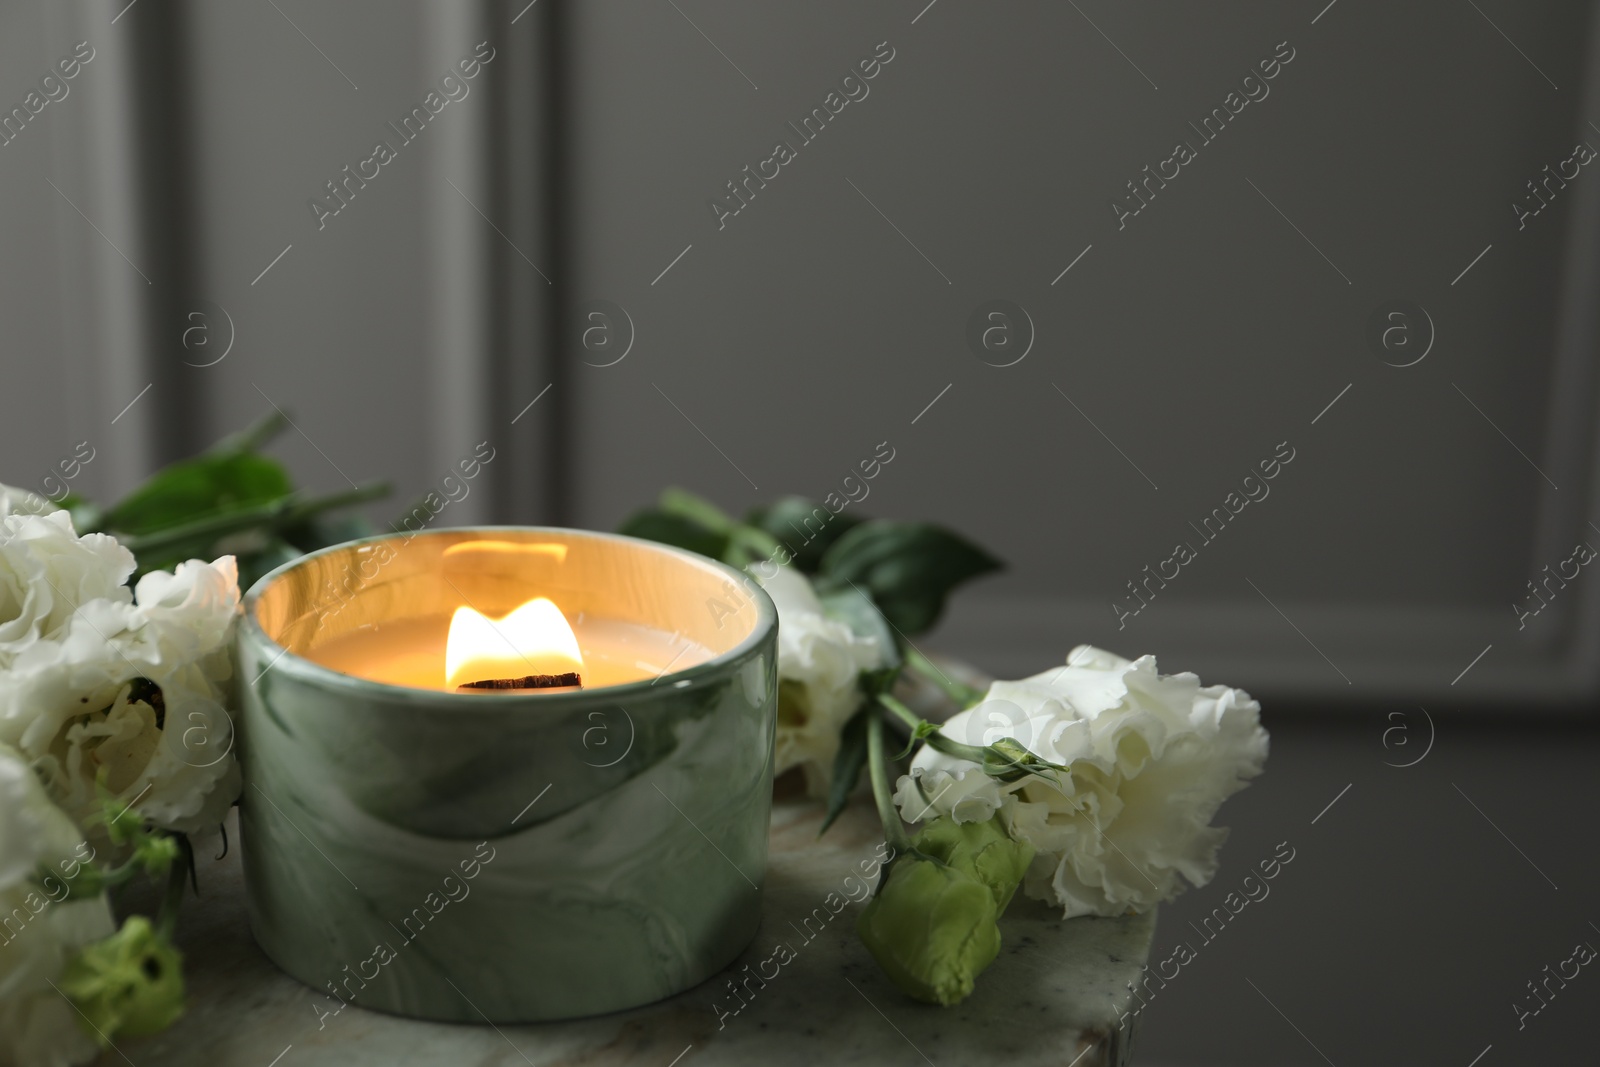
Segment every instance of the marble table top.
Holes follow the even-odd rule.
[[[878,854],[883,837],[868,796],[860,796],[823,838],[817,838],[822,806],[796,798],[776,801],[762,927],[749,949],[722,975],[669,1000],[628,1012],[564,1023],[502,1027],[441,1024],[389,1016],[336,1002],[282,974],[257,948],[248,930],[239,853],[199,860],[201,898],[187,903],[178,933],[191,989],[188,1011],[170,1030],[153,1038],[122,1041],[98,1063],[172,1067],[312,1067],[375,1064],[702,1067],[757,1063],[768,1065],[881,1064],[1121,1065],[1127,1063],[1136,1019],[1122,1032],[1115,1026],[1149,952],[1155,917],[1061,920],[1058,914],[1018,894],[1002,922],[1003,949],[967,1001],[949,1010],[914,1002],[888,983],[855,935],[860,865]],[[770,981],[745,980],[773,956],[781,941],[793,954]],[[739,1001],[728,984],[743,981]]]

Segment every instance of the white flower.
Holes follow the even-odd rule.
[[[0,484],[0,520],[12,514],[45,514],[60,510],[52,501],[32,491]]]
[[[208,659],[226,648],[234,615],[238,614],[240,598],[236,560],[230,555],[211,563],[194,560],[179,564],[174,572],[155,571],[142,576],[135,587],[135,597],[140,613],[153,624],[151,633],[160,642],[152,647],[156,671],[162,663],[174,664]],[[208,672],[216,682],[226,681],[232,669],[224,664],[208,666]]]
[[[175,573],[153,572],[138,580],[131,626],[111,642],[124,677],[109,699],[88,706],[108,709],[96,715],[74,715],[71,700],[56,703],[59,723],[49,730],[50,747],[33,752],[67,811],[78,813],[99,809],[94,784],[97,771],[105,768],[111,793],[126,802],[138,798],[138,811],[164,828],[195,834],[216,828],[239,793],[240,779],[233,748],[233,726],[224,704],[231,702],[232,663],[228,645],[239,602],[235,560],[227,556],[211,564],[193,560],[179,565]],[[149,680],[160,693],[132,683],[135,677]]]
[[[69,876],[93,855],[68,816],[53,805],[30,767],[14,749],[0,745],[0,1064],[33,1067],[63,1067],[92,1060],[100,1050],[80,1027],[76,1009],[53,988],[70,958],[85,945],[111,935],[115,929],[107,898],[65,901],[65,883],[54,877],[41,881],[41,872]]]
[[[133,556],[113,538],[95,533],[78,539],[65,512],[10,516],[0,522],[0,588],[0,743],[15,745],[40,771],[54,796],[79,823],[101,808],[94,781],[103,769],[112,793],[164,828],[196,834],[217,825],[239,792],[239,772],[232,751],[230,634],[240,601],[233,557],[180,564],[174,573],[146,573],[131,592],[124,584],[134,568]]]
[[[113,796],[136,805],[139,813],[164,828],[195,835],[215,830],[240,792],[240,774],[232,750],[234,738],[231,719],[195,664],[167,676],[159,685],[159,693],[139,694],[131,683],[122,687],[106,712],[71,719],[39,759],[41,769],[62,805],[81,819],[101,806],[95,785],[98,772],[105,770],[107,787]]]
[[[8,667],[38,642],[61,638],[80,605],[101,600],[127,605],[133,597],[124,585],[135,566],[132,554],[111,536],[98,533],[78,538],[67,512],[57,510],[46,514],[13,513],[0,518],[0,670]]]
[[[943,755],[925,745],[898,786],[897,802],[908,821],[945,813],[959,822],[986,820],[997,811],[1012,837],[1033,844],[1037,853],[1023,885],[1028,895],[1060,905],[1066,917],[1143,912],[1183,891],[1179,876],[1198,887],[1212,880],[1227,830],[1209,825],[1221,803],[1262,770],[1268,749],[1268,736],[1259,723],[1259,704],[1242,691],[1222,686],[1202,687],[1194,674],[1159,675],[1151,655],[1132,661],[1082,645],[1068,656],[1067,665],[1017,682],[994,682],[984,702],[953,717],[941,730],[956,741],[980,746],[1013,736],[1035,754],[1069,769],[1002,784],[971,762]]]
[[[859,673],[883,667],[886,655],[875,638],[856,635],[846,623],[826,617],[808,578],[796,570],[783,566],[769,577],[756,576],[777,607],[779,618],[778,647],[779,698],[775,772],[780,774],[796,765],[802,768],[810,795],[826,795],[843,726],[865,699],[858,683]]]

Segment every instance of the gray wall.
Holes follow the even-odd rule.
[[[1543,466],[1562,266],[1574,190],[1519,234],[1508,201],[1582,131],[1588,13],[1571,3],[1497,17],[1564,90],[1557,92],[1470,6],[1443,2],[1331,10],[1313,27],[1307,5],[937,5],[911,25],[921,3],[829,9],[704,5],[691,12],[725,57],[668,5],[581,4],[577,16],[576,163],[580,286],[631,308],[640,339],[627,363],[578,375],[578,521],[610,525],[666,481],[684,483],[735,506],[784,490],[823,496],[884,438],[899,450],[861,510],[945,518],[1001,551],[1013,570],[969,595],[945,640],[1015,672],[1082,639],[1170,650],[1192,665],[1318,696],[1404,692],[1434,698],[1486,643],[1501,645],[1465,693],[1500,696],[1546,686],[1552,663],[1517,633],[1510,603],[1541,565],[1536,524],[1546,483],[1485,418]],[[1404,370],[1382,364],[1362,339],[1369,313],[1395,297],[1423,303],[1439,332],[1428,359]],[[972,311],[994,297],[1025,307],[1038,337],[1023,362],[999,369],[977,359],[964,338]],[[1298,459],[1214,546],[1190,530],[1285,439]],[[882,39],[897,56],[811,145],[788,130]],[[1190,130],[1285,39],[1295,58],[1210,146]],[[721,229],[707,202],[782,138],[799,157]],[[1201,556],[1120,634],[1111,603],[1185,539]],[[1185,138],[1199,156],[1120,230],[1108,203]],[[1490,242],[1497,246],[1458,286],[1450,281]],[[1556,540],[1569,548],[1582,524],[1570,515]],[[692,241],[692,250],[656,285],[649,281]],[[1351,392],[1314,427],[1311,420],[1348,384]],[[1586,466],[1563,489],[1585,500]],[[1269,596],[1338,667],[1283,621]],[[1582,464],[1593,432],[1567,447]]]
[[[98,57],[0,159],[6,189],[8,391],[28,398],[1,427],[12,480],[29,481],[80,440],[106,441],[81,484],[107,493],[279,402],[301,427],[280,449],[312,488],[389,476],[400,486],[392,515],[485,438],[499,448],[490,478],[445,521],[561,521],[608,528],[671,482],[739,508],[784,492],[824,497],[884,440],[897,451],[857,511],[941,519],[994,547],[1012,569],[964,595],[937,643],[1016,674],[1090,639],[1290,697],[1568,703],[1593,696],[1600,600],[1581,583],[1521,631],[1511,604],[1589,528],[1595,445],[1592,302],[1599,196],[1586,171],[1521,231],[1509,204],[1582,136],[1597,144],[1588,8],[1573,3],[1497,11],[1438,0],[1380,10],[1353,4],[1168,6],[898,4],[873,6],[344,4],[146,3],[110,23],[120,4],[7,8],[7,92],[18,98],[74,40],[90,39]],[[400,156],[321,229],[307,202],[405,114],[455,61],[487,39],[497,58]],[[1426,308],[1435,342],[1416,366],[1386,366],[1363,336],[1376,309],[1399,298]],[[968,320],[995,298],[1024,308],[1034,342],[1019,364],[971,350]],[[1296,459],[1212,544],[1192,529],[1284,440]],[[785,125],[803,118],[884,40],[895,56],[810,144]],[[1292,48],[1294,57],[1210,144],[1192,130],[1259,62]],[[782,139],[797,157],[721,228],[709,202]],[[1184,139],[1198,156],[1120,228],[1110,202]],[[1136,616],[1112,608],[1183,540],[1198,556]],[[579,343],[599,300],[634,343],[620,363]],[[182,344],[194,310],[235,334],[226,360]],[[1457,686],[1449,682],[1489,644],[1496,647]],[[113,428],[110,420],[148,383],[153,389]]]

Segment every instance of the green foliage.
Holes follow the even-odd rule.
[[[714,504],[704,498],[677,487],[667,487],[661,494],[658,505],[662,512],[680,517],[712,531],[731,535],[736,524],[733,519]]]
[[[968,580],[1001,569],[1003,564],[983,549],[950,531],[931,523],[882,520],[870,520],[850,529],[831,546],[820,563],[823,579],[856,585],[868,592],[890,623],[908,637],[923,633],[935,624],[952,589]]]
[[[869,703],[848,720],[841,732],[840,745],[834,760],[827,812],[818,834],[819,838],[827,830],[847,806],[868,758],[868,717],[877,712]]]
[[[805,574],[812,575],[819,571],[824,554],[841,536],[863,520],[841,513],[835,514],[816,502],[800,496],[786,496],[772,503],[752,509],[746,516],[746,523],[765,532],[784,544],[792,555],[793,565]]]
[[[239,562],[241,587],[247,589],[258,577],[300,554],[374,532],[364,519],[331,520],[325,512],[387,495],[388,486],[380,483],[310,499],[297,492],[282,464],[255,451],[288,425],[287,416],[275,411],[252,426],[228,437],[207,452],[164,468],[107,511],[71,494],[60,503],[70,511],[78,532],[111,531],[135,554],[138,573],[171,568],[186,560],[232,554]]]
[[[150,877],[157,878],[167,874],[173,861],[180,855],[180,847],[175,838],[168,834],[150,832],[137,810],[110,794],[105,784],[105,772],[103,769],[95,782],[102,809],[99,815],[113,844],[132,847],[128,863],[143,870]]]
[[[639,511],[623,523],[618,532],[683,548],[743,568],[759,562],[785,562],[812,577],[831,615],[848,621],[857,632],[883,636],[883,648],[898,648],[898,643],[881,624],[862,625],[862,604],[850,602],[845,594],[852,590],[870,602],[903,638],[928,631],[936,622],[951,591],[968,580],[1001,569],[1003,564],[982,548],[951,531],[932,523],[861,519],[833,513],[806,498],[791,496],[751,510],[742,524],[708,501],[678,488],[665,489],[655,507]]]
[[[894,756],[895,761],[902,761],[911,756],[917,745],[930,737],[937,735],[940,729],[939,724],[925,721],[921,721],[914,726],[908,739],[906,747]]]
[[[148,534],[192,521],[271,502],[288,495],[293,487],[285,469],[276,461],[252,452],[215,455],[203,455],[166,467],[105,513],[100,525],[116,533],[136,535]]]
[[[619,528],[619,532],[696,552],[743,569],[758,560],[779,559],[780,545],[769,533],[754,526],[738,523],[710,501],[676,487],[668,487],[661,495],[656,506],[636,513]]]
[[[667,513],[658,509],[646,509],[634,514],[618,528],[620,533],[688,550],[715,559],[723,559],[728,553],[730,539],[727,535],[707,528],[691,519]]]

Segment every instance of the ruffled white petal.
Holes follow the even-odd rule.
[[[228,710],[232,697],[231,632],[240,607],[234,558],[181,563],[173,573],[146,573],[131,591],[124,584],[134,568],[133,556],[113,538],[96,534],[78,538],[65,511],[43,515],[12,515],[0,521],[0,594],[0,743],[16,746],[43,775],[56,799],[81,826],[100,807],[95,778],[104,771],[114,796],[137,803],[142,813],[162,827],[191,833],[219,823],[240,789]],[[143,677],[161,689],[161,699],[137,700],[129,684]]]

